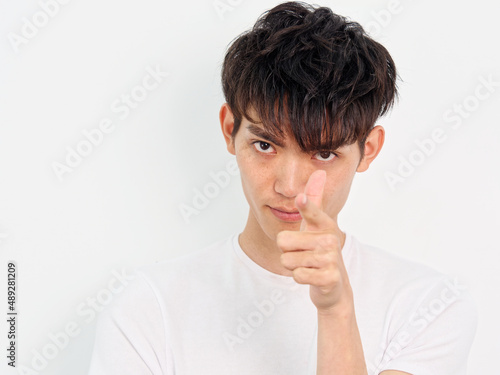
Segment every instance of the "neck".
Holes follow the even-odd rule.
[[[269,233],[264,232],[261,226],[257,221],[250,210],[245,228],[238,238],[239,243],[242,249],[250,259],[263,268],[273,273],[285,276],[293,276],[291,271],[282,266],[280,259],[282,251],[276,244],[276,237],[279,232],[283,230],[299,230],[300,224],[299,222],[293,229],[289,226],[284,225]],[[335,233],[340,238],[341,248],[344,246],[346,235],[336,226]]]

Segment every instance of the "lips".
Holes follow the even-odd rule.
[[[283,207],[271,207],[274,208],[276,210],[278,210],[285,213],[297,213],[299,212],[298,209],[294,208],[290,209]]]
[[[274,208],[269,206],[271,210],[271,211],[278,219],[289,222],[295,222],[303,220],[299,212],[296,208],[276,207]]]

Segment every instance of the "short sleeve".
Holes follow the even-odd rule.
[[[401,326],[389,341],[376,374],[386,370],[397,370],[407,372],[413,375],[465,375],[466,371],[468,355],[474,338],[477,324],[477,312],[476,305],[469,292],[455,280],[444,278],[437,283],[426,295],[413,312],[405,324]]]
[[[96,331],[96,335],[89,375],[169,375],[174,373],[168,369],[167,360],[166,336],[163,323],[161,309],[153,289],[144,276],[139,272],[135,272],[133,278],[114,299],[98,317]]]

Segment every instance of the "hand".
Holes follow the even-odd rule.
[[[320,312],[330,313],[340,307],[353,306],[351,289],[347,273],[343,261],[341,251],[341,233],[335,221],[323,211],[323,195],[326,178],[326,172],[320,169],[311,174],[307,183],[303,194],[298,194],[295,200],[295,204],[302,217],[300,231],[283,231],[277,234],[277,245],[283,252],[281,259],[282,265],[293,272],[293,278],[297,283],[310,285],[310,298]]]

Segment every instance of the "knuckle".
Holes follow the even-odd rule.
[[[327,271],[319,274],[316,281],[316,285],[319,287],[330,287],[338,285],[341,280],[340,278],[340,274],[335,271]]]
[[[294,280],[298,283],[301,283],[301,277],[300,270],[298,269],[296,269],[292,271]]]
[[[310,214],[311,218],[315,221],[317,221],[320,216],[320,212],[316,211],[318,210],[313,210]]]
[[[320,252],[314,252],[313,257],[316,266],[324,267],[328,265],[329,263],[329,257],[327,253],[323,251],[318,251]]]
[[[338,255],[335,250],[326,249],[322,246],[315,249],[315,251],[311,253],[311,258],[314,263],[313,265],[318,266],[323,268],[334,269],[338,267]]]
[[[317,278],[316,279],[315,285],[319,287],[325,287],[330,285],[331,283],[329,276],[327,273],[321,272],[323,273],[318,274]]]
[[[302,283],[302,284],[306,282],[306,276],[303,269],[301,268],[297,268],[293,270],[293,276],[294,280],[298,283]]]
[[[283,266],[287,267],[288,265],[289,267],[289,257],[287,253],[284,253],[280,255],[280,260]]]
[[[337,257],[335,253],[330,251],[325,254],[326,261],[327,263],[333,265],[336,269],[337,265]]]
[[[277,236],[276,241],[278,246],[281,247],[285,246],[286,244],[287,235],[285,231],[282,231],[277,234]]]
[[[320,244],[323,248],[328,249],[336,249],[338,246],[338,239],[336,235],[329,233],[327,233],[320,237]]]
[[[338,270],[334,270],[330,272],[328,276],[329,281],[332,285],[336,285],[340,283],[341,279],[341,276],[339,271]]]
[[[319,253],[316,251],[312,253],[312,260],[314,264],[316,264],[320,265],[324,263],[324,255],[321,253]]]

